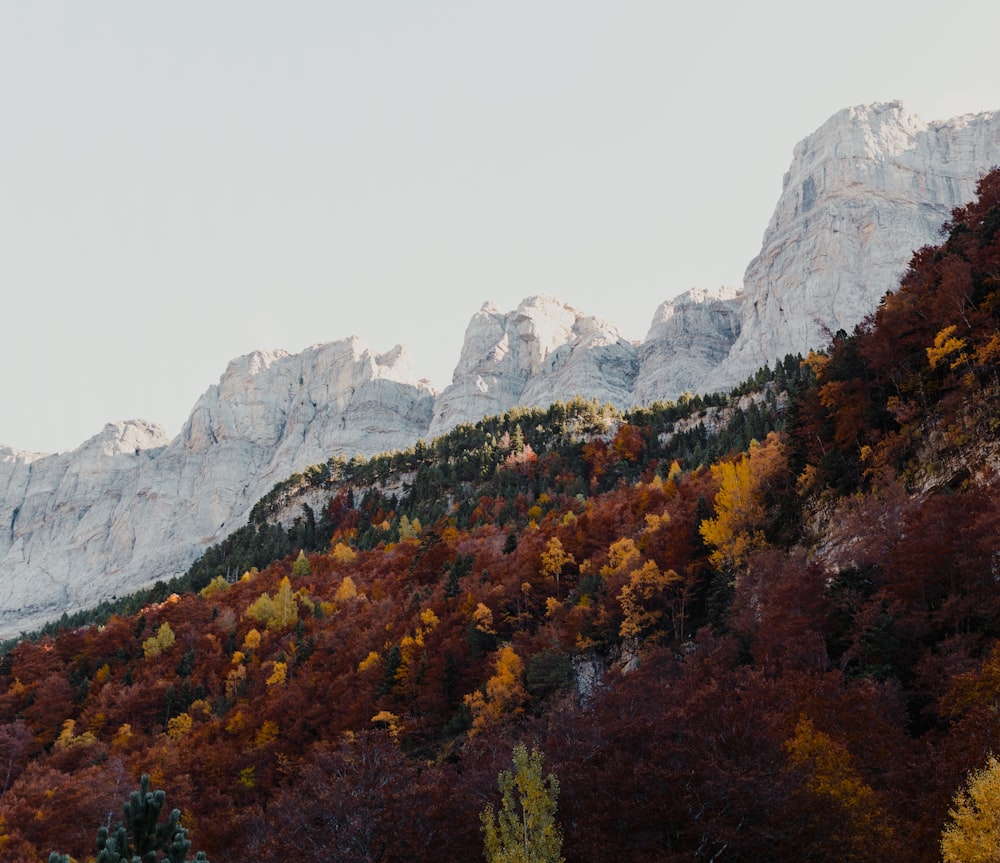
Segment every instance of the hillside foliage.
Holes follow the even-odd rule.
[[[997,574],[1000,366],[1000,171],[982,178],[976,201],[954,212],[939,246],[918,251],[900,286],[855,332],[834,334],[825,353],[785,361],[726,397],[692,398],[627,413],[581,401],[492,418],[399,453],[323,464],[288,479],[260,502],[247,525],[138,607],[104,608],[100,622],[69,622],[8,649],[0,665],[0,861],[44,861],[53,849],[87,860],[97,826],[113,820],[122,790],[146,775],[180,808],[192,847],[215,859],[390,861],[483,859],[482,814],[511,808],[496,781],[517,757],[543,758],[557,797],[561,853],[567,861],[937,861],[980,823],[970,813],[1000,750],[1000,586]],[[302,505],[307,492],[325,498],[322,508]]]

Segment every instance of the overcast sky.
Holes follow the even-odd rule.
[[[547,293],[618,325],[628,338],[642,339],[660,302],[692,287],[737,286],[759,246],[795,144],[843,107],[898,98],[925,121],[1000,108],[1000,80],[990,34],[1000,33],[1000,5],[995,2],[841,2],[818,7],[799,2],[472,2],[63,2],[0,0],[0,442],[22,450],[56,451],[74,448],[111,421],[141,416],[176,434],[202,391],[217,381],[231,358],[258,349],[300,349],[356,334],[377,352],[406,343],[417,372],[441,389],[449,383],[468,321],[487,299],[511,310],[528,295]]]

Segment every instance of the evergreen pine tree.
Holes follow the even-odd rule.
[[[103,826],[98,829],[97,845],[98,849],[97,863],[185,863],[191,843],[186,837],[186,830],[179,825],[180,812],[177,808],[172,811],[166,821],[160,822],[166,796],[163,790],[149,791],[149,775],[142,775],[140,789],[131,793],[129,801],[124,805],[124,824],[119,824],[113,835]],[[194,858],[195,863],[209,863],[203,851]]]

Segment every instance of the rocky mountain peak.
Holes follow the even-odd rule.
[[[105,456],[134,455],[146,450],[151,450],[163,447],[169,444],[170,438],[162,427],[154,423],[139,419],[106,424],[102,431],[84,443],[76,452],[83,453],[90,452]]]
[[[737,289],[723,287],[716,290],[692,289],[661,304],[654,315],[649,331],[639,350],[639,371],[633,396],[637,404],[674,400],[684,392],[702,392],[707,377],[728,355],[740,332],[741,294]]]
[[[461,356],[450,385],[437,398],[429,435],[436,436],[463,422],[475,421],[486,415],[502,413],[515,405],[540,406],[577,394],[619,404],[627,403],[636,374],[635,347],[612,325],[584,314],[552,296],[533,296],[522,301],[514,311],[504,313],[492,302],[485,303],[467,327]]]
[[[973,198],[978,178],[1000,160],[1000,111],[966,116],[929,124],[906,112],[899,101],[843,109],[795,146],[780,198],[763,238],[761,253],[750,263],[744,277],[744,297],[738,338],[729,355],[704,382],[708,390],[728,389],[767,363],[825,344],[825,331],[852,330],[897,283],[914,251],[934,241],[953,208]]]

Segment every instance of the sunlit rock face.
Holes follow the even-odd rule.
[[[142,421],[111,424],[76,450],[56,455],[29,454],[0,447],[0,637],[9,637],[58,616],[181,573],[207,547],[246,522],[250,507],[275,484],[294,472],[337,455],[367,455],[408,446],[427,433],[435,395],[426,382],[416,380],[401,347],[379,356],[362,345],[356,338],[308,348],[298,355],[259,351],[232,361],[220,380],[201,397],[180,434],[170,441],[159,427]]]
[[[537,296],[526,299],[513,312],[504,312],[487,302],[470,322],[452,384],[438,397],[429,434],[435,436],[465,422],[474,422],[486,415],[501,414],[513,406],[546,407],[554,402],[578,396],[623,407],[632,403],[632,391],[638,371],[637,348],[612,325],[582,313],[553,297]]]
[[[735,289],[722,288],[715,291],[693,289],[661,304],[655,314],[647,335],[639,350],[639,371],[632,397],[635,404],[647,405],[657,401],[675,400],[682,394],[703,392],[709,375],[728,355],[740,333],[741,295]]]
[[[927,123],[906,112],[899,101],[844,109],[796,146],[782,194],[764,236],[760,254],[751,262],[744,276],[744,297],[739,336],[729,355],[705,381],[707,390],[725,390],[745,379],[763,364],[828,343],[828,333],[853,330],[898,283],[914,250],[940,241],[939,230],[953,208],[973,199],[978,178],[1000,161],[1000,112],[961,116],[942,122]]]

